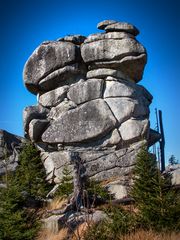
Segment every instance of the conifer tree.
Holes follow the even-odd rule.
[[[33,144],[30,143],[25,145],[19,157],[19,165],[16,170],[14,174],[8,174],[8,184],[6,188],[0,189],[0,240],[31,240],[35,239],[35,236],[39,226],[38,220],[37,219],[36,210],[28,209],[27,202],[31,199],[38,200],[46,196],[47,191],[49,190],[47,185],[45,181],[45,173],[40,157],[39,153]]]
[[[169,177],[164,178],[161,174],[157,166],[154,156],[147,151],[145,146],[138,155],[136,163],[134,170],[135,179],[131,194],[135,201],[139,210],[139,215],[141,219],[141,223],[142,223],[147,227],[151,227],[157,230],[168,229],[177,229],[179,226],[179,222],[180,206],[179,197],[177,193],[170,187],[170,181]]]
[[[73,177],[71,171],[72,170],[69,170],[67,166],[65,166],[62,172],[63,176],[60,184],[56,193],[56,196],[67,197],[73,192]]]
[[[50,187],[47,183],[45,179],[46,177],[45,170],[41,161],[40,154],[39,152],[32,143],[30,143],[25,145],[19,157],[19,165],[17,168],[16,173],[14,177],[14,180],[21,190],[23,192],[28,196],[35,199],[44,198],[48,192]]]
[[[170,155],[172,156],[169,158],[169,164],[171,165],[178,164],[178,161],[174,155]]]

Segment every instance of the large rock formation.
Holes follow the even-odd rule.
[[[88,177],[98,180],[109,180],[110,183],[109,188],[117,194],[117,186],[122,186],[130,184],[130,179],[131,171],[135,161],[136,156],[143,144],[152,145],[159,137],[156,132],[150,130],[149,117],[149,106],[152,100],[152,96],[143,86],[136,84],[141,80],[146,62],[147,54],[145,48],[136,40],[135,36],[139,33],[138,29],[131,24],[109,20],[98,23],[98,28],[106,31],[102,33],[93,34],[87,37],[79,35],[68,36],[54,41],[43,42],[32,54],[26,63],[24,69],[24,81],[25,85],[30,92],[38,95],[38,102],[36,106],[27,107],[24,111],[24,123],[25,135],[33,141],[41,151],[41,155],[47,174],[47,180],[57,183],[61,180],[63,167],[66,165],[72,166],[70,159],[71,152],[78,152],[84,166],[84,174]],[[126,195],[126,188],[123,188],[124,195]]]
[[[21,137],[10,133],[4,130],[0,129],[0,176],[2,176],[6,174],[6,172],[11,172],[15,170],[18,164],[18,161],[19,151],[21,148],[22,144],[25,140],[25,139]]]

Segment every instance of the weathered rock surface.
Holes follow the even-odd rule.
[[[72,86],[73,87],[70,87],[68,94],[68,98],[77,104],[80,104],[89,101],[99,98],[103,97],[102,96],[103,85],[104,81],[101,79],[92,79],[85,81]]]
[[[105,27],[104,30],[107,32],[126,32],[134,35],[135,36],[139,34],[139,30],[134,26],[133,25],[128,23],[122,22],[121,23],[117,22],[117,23],[110,24]]]
[[[67,65],[74,63],[79,62],[80,58],[80,50],[78,46],[70,42],[58,41],[51,41],[47,43],[43,43],[35,50],[26,63],[24,70],[24,80],[25,84],[29,91],[33,93],[37,93],[39,89],[38,82],[50,74],[52,75],[54,71],[56,71],[60,68],[64,67]],[[58,71],[55,75],[59,75]],[[54,75],[53,78],[55,77]]]
[[[153,145],[161,139],[161,134],[156,131],[152,129],[151,128],[149,134],[148,145],[149,147]]]
[[[171,177],[171,184],[176,186],[180,186],[180,164],[175,164],[171,165],[168,165],[166,168],[164,173],[170,175]]]
[[[117,120],[119,124],[120,124],[129,118],[131,118],[130,117],[134,111],[135,107],[135,103],[132,99],[126,98],[117,98],[113,97],[115,98],[106,98],[105,100],[113,113]]]
[[[89,43],[86,43],[82,44],[81,49],[82,56],[85,63],[89,63],[95,61],[105,61],[122,60],[124,57],[132,55],[133,56],[137,56],[141,54],[145,54],[146,52],[143,46],[132,38],[126,38],[122,39],[111,39],[101,40]]]
[[[63,114],[60,118],[53,122],[51,126],[43,133],[42,138],[43,142],[56,143],[72,143],[85,141],[102,136],[109,132],[115,125],[116,121],[112,114],[107,105],[104,101],[99,99],[100,100],[94,100],[86,103],[82,105],[77,109],[71,110]]]
[[[109,39],[118,39],[129,38],[133,38],[135,37],[131,34],[123,32],[110,32],[106,33],[101,33],[93,34],[89,35],[87,39],[83,42],[86,43],[87,43],[100,40]]]
[[[0,176],[5,174],[7,170],[8,171],[11,171],[10,172],[15,170],[18,164],[18,161],[19,151],[21,148],[22,143],[26,141],[25,140],[24,138],[10,133],[6,131],[1,129],[0,132]]]
[[[62,86],[66,84],[71,84],[79,81],[79,80],[84,78],[86,74],[86,69],[84,65],[80,63],[81,64],[76,63],[78,64],[73,64],[60,68],[59,69],[54,71],[40,81],[38,87],[37,91],[49,91],[54,89],[60,86]]]
[[[26,136],[35,142],[41,153],[41,157],[45,167],[47,176],[47,181],[57,183],[61,181],[63,169],[66,164],[72,171],[73,176],[74,166],[71,160],[71,154],[77,151],[82,162],[83,174],[87,177],[97,180],[106,180],[110,181],[108,187],[117,198],[120,198],[127,195],[129,186],[131,183],[131,175],[137,154],[140,150],[143,144],[152,145],[161,138],[157,132],[150,130],[149,121],[149,106],[152,101],[152,96],[143,86],[136,84],[141,80],[146,62],[147,56],[145,48],[136,40],[136,36],[139,32],[137,28],[131,24],[127,23],[110,20],[106,20],[98,24],[98,28],[106,32],[92,34],[86,37],[79,35],[66,36],[55,41],[44,42],[34,51],[25,65],[24,72],[24,79],[25,85],[29,91],[38,95],[38,105],[26,108],[24,112],[24,127]]]
[[[38,119],[34,119],[30,122],[29,127],[29,136],[32,142],[38,142],[36,141],[41,140],[41,135],[49,123],[49,121],[45,119],[44,120]]]
[[[92,213],[89,213],[82,209],[83,210],[79,212],[75,211],[72,211],[68,213],[59,215],[58,214],[49,216],[49,217],[43,219],[43,229],[44,229],[54,234],[58,234],[59,230],[63,228],[69,228],[69,232],[70,232],[69,236],[70,238],[73,237],[72,229],[74,229],[74,231],[77,231],[78,227],[82,224],[87,224],[87,216],[88,218],[89,224],[92,223],[97,223],[107,218],[108,218],[107,214],[104,212],[100,210],[96,210]]]
[[[65,86],[63,86],[58,88],[54,90],[52,90],[41,95],[40,94],[39,101],[39,102],[42,106],[47,107],[53,107],[57,105],[62,101],[63,101],[69,88],[67,85]]]
[[[138,82],[142,79],[142,75],[147,58],[146,54],[141,54],[138,56],[126,56],[122,59],[121,60],[105,61],[99,61],[91,63],[90,64],[89,68],[91,69],[98,68],[104,68],[121,69],[125,76],[127,76],[127,80],[132,80],[130,81]]]
[[[72,35],[66,36],[57,40],[58,41],[62,41],[71,42],[75,44],[79,45],[83,43],[85,41],[86,37],[81,35],[75,34],[77,35]]]
[[[48,109],[42,107],[41,105],[36,105],[38,106],[29,106],[24,109],[23,114],[23,119],[25,135],[27,135],[27,134],[29,127],[29,123],[32,121],[30,120],[37,119],[44,119],[46,118],[49,111]]]
[[[55,120],[59,118],[63,113],[68,111],[68,110],[76,108],[78,106],[75,103],[67,99],[64,99],[64,101],[60,103],[55,107],[52,107],[48,115],[48,118],[51,119]]]
[[[146,63],[146,51],[144,47],[138,42],[134,39],[130,37],[125,38],[117,39],[105,39],[88,42],[88,38],[81,46],[81,51],[82,57],[85,63],[89,64],[90,68],[94,69],[101,68],[110,68],[114,69],[119,70],[127,76],[137,82],[141,80],[144,67]]]
[[[120,78],[121,79],[127,79],[128,77],[126,76],[121,72],[117,70],[113,69],[104,68],[100,68],[98,69],[92,70],[87,72],[87,77],[88,79],[95,78],[105,78],[109,76],[111,76],[117,79],[116,80]]]
[[[103,21],[99,23],[98,22],[97,28],[103,30],[104,30],[105,27],[111,24],[113,24],[117,22],[118,21],[112,20],[105,20]]]
[[[148,132],[149,126],[149,121],[146,119],[142,120],[134,119],[130,119],[121,124],[121,127],[120,125],[119,130],[121,134],[123,140],[126,141],[134,141],[138,139],[140,140],[144,138],[148,138],[149,134],[149,130]]]
[[[106,81],[106,85],[103,98],[121,97],[130,97],[130,98],[134,97],[138,95],[137,86],[136,84],[130,82],[118,81],[117,82],[113,81]]]
[[[110,31],[119,32],[117,31],[123,32],[127,32],[132,34],[136,36],[137,35],[139,34],[139,30],[134,26],[131,24],[124,22],[119,22],[112,20],[106,20],[101,22],[97,25],[98,29],[105,30],[107,32],[112,32]]]

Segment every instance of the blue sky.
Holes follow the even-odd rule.
[[[154,111],[155,107],[162,110],[163,114],[164,125],[166,141],[166,159],[173,153],[180,161],[180,56],[180,0],[102,0],[80,1],[76,0],[72,1],[44,0],[1,0],[0,5],[0,128],[19,135],[23,135],[22,114],[23,108],[29,105],[36,104],[36,97],[34,96],[25,89],[22,79],[22,71],[25,62],[35,48],[44,40],[53,40],[68,34],[75,34],[90,35],[88,34],[99,32],[96,27],[97,23],[106,19],[125,21],[132,23],[140,29],[140,35],[136,38],[146,47],[148,54],[148,62],[146,66],[143,79],[140,83],[150,91],[154,97],[153,103],[151,106],[151,127],[155,128],[155,116]]]

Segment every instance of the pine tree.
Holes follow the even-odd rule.
[[[178,160],[175,159],[177,158],[173,155],[171,155],[171,157],[169,159],[169,164],[171,165],[178,164]]]
[[[17,168],[16,173],[14,178],[14,182],[20,187],[22,192],[23,192],[30,197],[35,199],[44,198],[48,192],[50,187],[45,180],[46,176],[45,170],[41,161],[40,154],[39,152],[32,143],[30,143],[25,145],[19,157],[19,165]]]
[[[0,194],[0,239],[3,240],[33,240],[39,227],[39,224],[36,218],[32,217],[32,211],[30,212],[24,207],[26,200],[23,196],[18,187],[11,182],[10,181],[8,188],[6,189],[1,189]]]
[[[73,179],[71,171],[69,170],[67,166],[65,166],[62,173],[63,175],[61,182],[56,193],[56,196],[67,197],[71,194],[72,194],[73,190]]]
[[[14,174],[8,174],[8,183],[7,188],[0,189],[0,240],[31,240],[35,239],[36,232],[37,232],[39,225],[35,209],[28,208],[27,203],[31,198],[36,201],[46,196],[48,189],[47,185],[45,181],[45,173],[40,157],[39,153],[33,144],[30,143],[25,145],[20,155],[19,160],[19,165],[16,170]]]
[[[157,166],[154,156],[147,151],[145,146],[138,155],[136,163],[134,170],[135,180],[134,178],[134,183],[131,194],[135,201],[139,210],[139,215],[141,219],[141,223],[142,223],[147,227],[151,227],[157,230],[168,229],[177,229],[179,226],[180,204],[178,195],[170,186],[170,181],[169,177],[164,178],[161,174]]]

